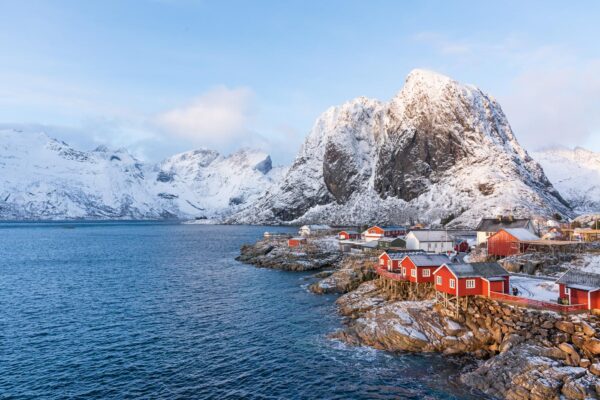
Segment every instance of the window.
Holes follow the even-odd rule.
[[[388,267],[391,268],[392,268],[392,260],[388,260]]]
[[[450,279],[449,284],[450,288],[454,289],[455,287],[455,279]]]
[[[380,264],[381,266],[385,265],[385,260],[382,258],[380,258]]]
[[[475,288],[475,280],[473,279],[470,279],[466,280],[466,287],[467,289],[471,289]]]
[[[422,273],[422,276],[425,277],[430,277],[431,273],[431,270],[427,269],[424,269]]]
[[[570,288],[565,288],[564,291],[565,291],[565,295],[570,296]]]
[[[415,278],[417,277],[417,271],[416,269],[412,269],[411,272],[411,276]]]
[[[404,266],[402,269],[402,274],[405,275],[406,275],[406,269]]]
[[[436,279],[436,285],[442,285],[442,278],[441,276],[437,276]]]

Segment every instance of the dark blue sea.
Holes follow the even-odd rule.
[[[123,398],[166,399],[180,398],[215,399],[345,399],[359,398],[448,399],[480,398],[455,382],[458,363],[442,357],[387,353],[366,348],[349,347],[326,336],[344,325],[335,310],[335,296],[319,296],[307,292],[311,274],[258,269],[235,261],[241,244],[254,242],[265,231],[264,227],[186,225],[165,223],[2,223],[0,227],[0,398]],[[268,228],[283,231],[290,228]]]

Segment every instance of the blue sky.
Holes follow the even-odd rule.
[[[361,95],[387,100],[399,91],[407,74],[414,68],[428,68],[476,85],[500,100],[518,138],[530,150],[551,145],[583,146],[600,152],[600,29],[596,19],[600,12],[599,2],[552,2],[342,1],[314,2],[157,0],[153,1],[0,1],[0,125],[40,128],[83,149],[102,144],[127,148],[146,160],[158,160],[173,153],[203,146],[228,152],[240,146],[261,147],[272,153],[276,162],[287,163],[292,159],[317,116],[328,108]]]

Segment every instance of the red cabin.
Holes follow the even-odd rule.
[[[355,240],[360,238],[360,233],[359,233],[355,231],[342,231],[338,233],[338,239],[341,240]]]
[[[378,226],[374,226],[369,228],[363,232],[364,237],[366,241],[376,240],[380,239],[384,237],[393,237],[404,236],[406,233],[406,228],[401,226],[384,226],[382,227]]]
[[[559,285],[559,297],[565,302],[572,305],[583,304],[589,309],[600,309],[600,275],[598,274],[574,270],[569,270],[559,278],[557,282]]]
[[[447,263],[442,265],[434,271],[435,286],[435,290],[459,297],[477,295],[489,296],[489,292],[493,291],[508,294],[510,285],[508,272],[497,263],[481,263],[459,264]]]
[[[470,248],[469,243],[465,240],[463,240],[455,244],[454,249],[457,253],[464,253],[468,252]]]
[[[403,258],[401,262],[401,273],[406,276],[409,281],[419,283],[433,282],[434,280],[433,272],[443,264],[450,261],[446,255],[440,254],[418,254],[416,255],[410,255]]]
[[[405,257],[409,255],[411,256],[415,255],[426,254],[423,250],[408,250],[404,251],[400,250],[401,251],[387,251],[383,253],[379,256],[379,267],[385,268],[391,272],[401,272],[401,267],[400,263]]]
[[[292,248],[301,246],[302,245],[306,244],[306,238],[300,237],[296,237],[288,239],[288,247]]]
[[[527,241],[539,240],[539,237],[532,233],[528,230],[523,228],[516,228],[512,229],[501,229],[497,232],[489,237],[487,241],[488,253],[489,256],[505,257],[526,251],[528,246]]]

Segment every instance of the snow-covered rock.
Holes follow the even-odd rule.
[[[532,156],[540,163],[551,182],[578,212],[585,213],[593,212],[600,213],[600,154],[579,147],[574,149],[560,148],[555,148],[533,153]]]
[[[0,130],[0,219],[143,219],[166,218],[221,218],[253,201],[269,187],[284,170],[272,167],[270,156],[258,151],[242,150],[226,157],[209,150],[200,150],[176,155],[157,165],[142,163],[123,149],[114,151],[102,146],[92,151],[79,151],[65,143],[51,138],[42,133]]]
[[[474,225],[484,215],[512,214],[516,215],[550,215],[556,212],[570,216],[571,210],[546,177],[542,169],[518,143],[503,112],[496,101],[475,87],[463,85],[449,78],[429,71],[416,70],[410,73],[402,90],[389,102],[385,103],[361,97],[328,110],[318,118],[290,169],[279,185],[275,186],[255,203],[234,216],[232,222],[255,223],[300,223],[321,222],[335,224],[357,224],[371,221],[404,223],[412,218],[434,222],[453,216],[452,225]]]

